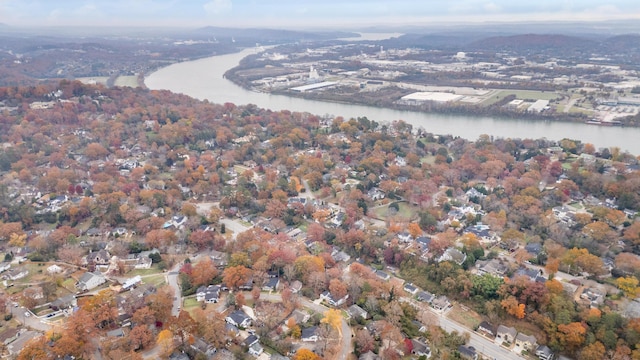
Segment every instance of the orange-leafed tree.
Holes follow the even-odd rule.
[[[236,289],[245,284],[250,280],[252,273],[250,269],[242,265],[236,265],[238,266],[227,267],[223,272],[223,282],[230,288]]]
[[[136,351],[145,348],[154,343],[154,335],[150,330],[147,325],[136,325],[130,332],[128,337],[131,343],[131,350]]]
[[[196,263],[193,267],[191,275],[191,279],[193,286],[207,285],[218,275],[218,271],[213,262],[209,257],[208,257]]]
[[[156,343],[160,348],[161,353],[165,356],[168,356],[172,352],[174,348],[174,343],[173,334],[169,329],[165,329],[158,334]]]
[[[304,348],[300,348],[296,353],[293,358],[293,360],[321,360],[321,357],[310,350]]]
[[[582,323],[578,322],[575,322],[567,324],[562,324],[558,325],[558,330],[557,334],[560,344],[566,349],[571,352],[576,350],[584,343],[586,331],[585,327]]]

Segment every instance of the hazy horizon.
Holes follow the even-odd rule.
[[[210,26],[233,27],[310,28],[352,28],[374,26],[413,26],[438,23],[449,24],[473,23],[478,24],[494,22],[503,23],[532,22],[593,22],[613,20],[640,20],[640,2],[627,0],[612,1],[606,4],[593,0],[583,0],[579,2],[569,0],[561,1],[542,0],[524,3],[507,0],[453,0],[445,2],[438,0],[413,1],[407,0],[390,1],[372,0],[326,0],[322,2],[305,0],[260,1],[252,0],[71,0],[60,2],[37,0],[0,0],[0,23],[17,27],[83,26],[104,27],[199,27]]]

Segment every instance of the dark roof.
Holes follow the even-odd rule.
[[[314,337],[312,336],[317,335],[317,331],[318,327],[316,326],[311,327],[302,329],[301,333],[301,337],[302,339],[309,338]]]
[[[469,356],[470,357],[474,357],[472,356],[476,355],[476,351],[474,347],[461,345],[461,346],[458,347],[458,351],[463,355]]]

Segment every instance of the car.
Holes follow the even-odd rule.
[[[17,308],[19,305],[17,302],[13,302],[13,307]]]
[[[30,317],[31,315],[32,314],[28,311],[27,310],[24,314],[25,317]]]

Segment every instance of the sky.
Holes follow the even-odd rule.
[[[629,19],[640,19],[640,0],[603,1],[599,0],[387,0],[156,0],[0,0],[0,23],[16,26],[163,26],[191,27],[212,26],[293,28],[308,27],[352,27],[376,25],[419,25],[427,23],[554,21],[591,21]]]

